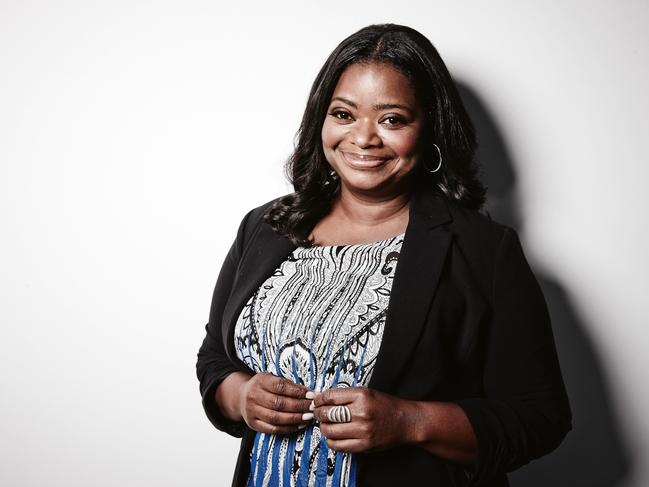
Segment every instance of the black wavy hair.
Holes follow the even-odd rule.
[[[296,140],[295,149],[286,164],[286,173],[294,188],[294,192],[277,200],[266,212],[264,219],[278,234],[288,237],[295,245],[310,246],[309,235],[316,223],[329,212],[340,188],[340,180],[334,175],[322,149],[321,132],[331,98],[341,74],[348,66],[358,63],[385,63],[394,67],[406,76],[413,85],[424,114],[419,164],[415,170],[417,174],[412,180],[418,189],[429,189],[442,192],[447,198],[465,207],[479,209],[484,203],[486,190],[478,178],[478,166],[474,160],[476,145],[475,131],[448,70],[432,43],[419,32],[409,27],[393,24],[379,24],[366,27],[349,36],[334,49],[319,72],[312,86]],[[443,161],[441,169],[434,174],[425,170],[423,166],[436,167],[439,156],[433,144],[439,147]]]

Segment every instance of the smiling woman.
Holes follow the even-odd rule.
[[[556,448],[571,427],[571,414],[556,354],[550,321],[541,291],[525,259],[515,232],[479,212],[485,191],[477,176],[474,131],[446,67],[430,42],[412,28],[389,24],[366,27],[344,40],[327,59],[312,87],[292,158],[287,162],[295,191],[251,211],[244,218],[217,281],[205,337],[198,355],[197,369],[205,411],[215,427],[243,438],[233,486],[380,486],[411,485],[507,487],[506,473]]]
[[[340,181],[340,204],[334,206],[331,212],[318,222],[311,233],[311,240],[321,244],[344,241],[369,242],[405,231],[407,223],[407,203],[409,196],[410,179],[418,162],[420,141],[422,133],[423,116],[414,90],[409,81],[400,71],[386,63],[360,63],[352,65],[343,72],[336,86],[321,133],[323,149],[326,159]],[[353,210],[354,203],[347,204],[349,199],[372,201],[371,205],[389,203],[389,207],[384,207],[383,225],[378,225],[376,220],[364,221],[348,214]]]
[[[346,167],[372,177],[388,179],[393,176],[400,180],[411,173],[417,162],[418,147],[423,117],[414,91],[406,77],[389,64],[353,64],[342,75],[336,87],[322,130],[322,141],[325,155],[330,165],[346,183],[350,183],[345,174]],[[367,191],[376,191],[383,181],[379,178],[367,187]],[[389,184],[385,191],[403,193],[402,189]]]

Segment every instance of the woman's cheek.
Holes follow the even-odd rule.
[[[418,146],[417,133],[413,131],[414,132],[402,133],[398,135],[392,134],[388,135],[384,135],[383,139],[384,141],[384,145],[388,145],[393,151],[401,157],[411,157],[417,152]]]
[[[344,127],[337,126],[333,124],[325,122],[321,134],[322,144],[325,149],[334,149],[340,142],[344,136],[345,131]]]

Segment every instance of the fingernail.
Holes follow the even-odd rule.
[[[298,424],[298,429],[300,430],[306,428],[307,424],[300,424],[299,426]]]
[[[314,401],[311,401],[310,405],[309,406],[309,410],[312,411],[315,409],[315,405]]]
[[[304,421],[308,421],[312,419],[313,419],[314,416],[313,413],[304,413],[302,416],[302,420]]]
[[[315,393],[312,391],[307,391],[306,394],[306,398],[309,399],[314,399],[315,397]]]

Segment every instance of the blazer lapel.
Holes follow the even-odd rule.
[[[370,382],[368,387],[387,392],[393,390],[418,341],[426,321],[426,317],[437,288],[451,239],[451,233],[441,225],[452,220],[443,196],[438,196],[431,193],[415,193],[412,198],[409,215],[409,222],[404,238],[392,288],[381,346]]]
[[[277,235],[268,224],[260,224],[260,228],[244,251],[233,286],[232,293],[223,312],[222,329],[223,338],[226,345],[226,351],[230,359],[243,364],[238,358],[234,346],[234,331],[236,322],[243,307],[248,300],[260,286],[286,258],[296,247],[287,238]]]

